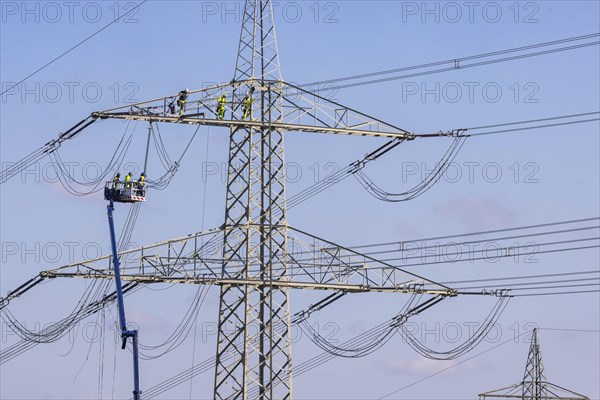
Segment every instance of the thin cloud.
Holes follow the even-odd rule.
[[[485,228],[502,226],[516,222],[516,213],[504,205],[500,195],[495,197],[481,198],[475,197],[459,198],[440,204],[434,208],[434,212],[440,217],[447,219],[451,219],[464,224],[472,228]]]

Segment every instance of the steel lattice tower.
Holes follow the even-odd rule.
[[[544,399],[548,395],[547,382],[544,372],[544,368],[538,339],[537,330],[536,328],[533,333],[524,374],[522,396],[528,396],[534,399]]]
[[[527,359],[524,376],[522,382],[508,387],[494,390],[479,394],[479,399],[484,400],[494,398],[532,400],[589,400],[589,398],[580,394],[548,382],[545,376],[538,336],[538,330],[534,328]]]
[[[282,112],[281,92],[282,88],[271,1],[247,1],[245,5],[234,82],[244,82],[233,89],[233,104],[241,104],[247,96],[252,96],[253,103],[249,119],[260,121],[264,129],[242,126],[230,128],[230,137],[223,256],[223,278],[240,280],[257,279],[264,281],[285,280],[287,273],[287,224],[286,220],[283,131],[267,127],[273,122],[281,122]],[[215,399],[245,398],[249,387],[258,387],[260,399],[288,399],[291,395],[291,371],[290,318],[287,288],[276,288],[266,285],[255,286],[223,285],[221,289],[218,331],[217,363],[215,379]]]

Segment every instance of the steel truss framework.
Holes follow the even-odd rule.
[[[281,79],[271,1],[247,0],[245,5],[234,79],[228,83],[189,92],[184,107],[179,107],[176,94],[118,108],[96,112],[62,135],[63,139],[73,137],[95,121],[102,119],[140,120],[155,123],[197,124],[229,128],[228,176],[226,190],[225,224],[217,229],[121,252],[121,279],[142,284],[162,282],[221,285],[214,393],[214,399],[290,399],[292,395],[292,363],[290,333],[289,289],[310,289],[343,292],[392,292],[430,295],[434,305],[441,299],[462,294],[448,287],[291,227],[287,223],[284,166],[284,131],[394,138],[402,141],[430,135],[417,135],[285,82]],[[44,272],[1,300],[0,308],[44,279],[64,277],[96,279],[114,279],[110,255]],[[227,99],[225,116],[217,112],[217,98],[222,95]],[[506,295],[486,291],[468,294]],[[438,133],[447,137],[454,133]]]
[[[534,329],[531,342],[526,364],[524,377],[521,383],[479,394],[479,400],[498,398],[517,399],[532,400],[590,400],[587,397],[554,384],[547,382],[544,372],[540,347],[538,339],[538,330]]]
[[[216,229],[120,252],[122,280],[148,284],[159,283],[215,284],[225,286],[270,286],[276,288],[327,290],[342,290],[346,292],[387,292],[455,296],[463,293],[392,265],[288,226],[286,236],[288,247],[286,254],[286,264],[272,267],[274,278],[250,276],[243,278],[234,276],[239,269],[247,266],[255,276],[262,266],[259,252],[248,253],[248,258],[235,260],[226,255],[222,256],[224,238],[236,242],[260,232],[260,225]],[[114,279],[110,254],[101,257],[68,265],[41,273],[41,278],[67,277],[93,279]],[[278,278],[282,272],[286,272],[286,279]],[[285,226],[269,227],[274,231]]]
[[[104,119],[111,118],[157,122],[207,125],[211,126],[263,130],[271,130],[295,132],[306,132],[407,139],[413,139],[419,136],[316,94],[281,80],[258,79],[253,77],[211,87],[190,91],[183,114],[179,114],[178,110],[171,107],[178,95],[173,95],[125,106],[97,112],[90,115],[94,119]],[[259,106],[264,99],[265,118],[254,112],[251,118],[243,119],[243,102],[251,87],[254,94],[254,111],[258,111],[256,105],[256,98],[260,99]],[[226,117],[220,120],[217,115],[217,100],[220,95],[225,95],[228,100]],[[272,106],[276,106],[277,112],[267,105],[270,97]],[[269,117],[269,108],[273,114]]]

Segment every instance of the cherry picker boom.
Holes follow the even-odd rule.
[[[125,350],[128,338],[132,338],[133,354],[133,367],[134,381],[133,400],[141,400],[141,395],[139,377],[138,331],[139,330],[128,330],[124,306],[123,294],[120,270],[120,264],[115,234],[113,213],[114,209],[114,202],[129,203],[145,201],[145,197],[138,194],[144,194],[143,189],[144,184],[137,182],[107,182],[105,188],[105,198],[109,203],[107,207],[107,211],[111,243],[118,309],[122,343],[121,348]],[[136,185],[133,188],[132,184]]]

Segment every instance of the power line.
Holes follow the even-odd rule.
[[[568,279],[551,281],[537,282],[529,282],[505,284],[498,284],[497,287],[506,288],[510,288],[511,291],[533,290],[550,289],[559,289],[571,287],[596,286],[600,286],[600,277],[593,278]],[[472,286],[468,287],[458,287],[454,289],[458,290],[487,289],[490,286]],[[544,286],[541,286],[547,284],[566,283],[570,282],[597,282],[595,283],[572,284],[568,285]],[[515,287],[517,286],[527,286],[525,287]]]
[[[510,57],[501,58],[496,60],[491,60],[472,64],[462,65],[459,67],[450,67],[427,71],[390,77],[371,80],[344,85],[336,86],[338,90],[355,87],[387,82],[409,78],[447,72],[460,69],[464,69],[477,67],[510,61],[543,55],[561,52],[562,51],[572,50],[600,44],[600,42],[593,42],[584,44],[565,47],[557,49],[543,51]]]
[[[335,357],[328,353],[324,352],[300,364],[296,370],[296,376],[303,374],[332,359]],[[344,345],[351,344],[355,344],[355,345],[364,343],[369,340],[373,333],[377,331],[384,323],[345,342]],[[381,398],[382,399],[413,385],[427,379],[455,366],[459,365],[471,359],[494,349],[502,345],[502,342],[501,344],[480,353],[479,354],[462,361],[452,366],[410,385],[400,389]],[[507,343],[516,339],[529,332],[523,332],[522,334],[503,343]],[[574,292],[564,292],[561,294],[570,294]]]
[[[149,0],[144,0],[139,3],[123,14],[98,30],[91,35],[82,40],[75,45],[59,55],[22,79],[18,82],[11,86],[0,94],[2,95],[36,74],[52,64],[61,58],[77,48],[103,31],[129,14],[137,9]]]
[[[551,127],[556,127],[561,126],[578,124],[592,122],[596,121],[600,121],[600,118],[596,118],[592,119],[588,119],[584,120],[574,121],[559,123],[547,124],[535,126],[510,129],[501,130],[479,133],[471,134],[467,135],[471,137],[476,136],[480,136],[496,134],[503,133],[508,133],[512,132],[532,130]]]
[[[153,398],[173,388],[194,377],[212,369],[214,365],[215,358],[213,357],[202,362],[160,383],[153,387],[146,390],[146,397]],[[328,352],[324,352],[312,358],[299,364],[295,372],[296,377],[313,369],[336,357]],[[367,343],[383,329],[391,320],[375,327],[361,334],[356,337],[345,342],[341,345],[347,346],[352,345],[357,346],[361,346]],[[561,294],[571,294],[576,292],[562,292]]]
[[[545,254],[551,254],[575,251],[587,250],[600,248],[600,244],[592,244],[594,245],[567,247],[565,248],[553,248],[545,250],[535,250],[535,252],[519,254],[518,253],[498,254],[494,257],[486,255],[461,259],[444,259],[440,260],[440,254],[431,254],[426,257],[417,256],[415,257],[408,257],[390,258],[383,260],[377,260],[385,263],[390,267],[397,268],[402,270],[407,273],[406,268],[411,267],[418,267],[445,264],[453,264],[461,262],[470,262],[486,260],[499,260],[503,258],[509,259],[518,256],[535,256]],[[596,241],[600,240],[600,237],[591,238],[568,240],[556,242],[541,243],[539,246],[546,246],[558,244],[573,243],[583,242],[592,240]],[[437,261],[423,261],[414,263],[393,265],[388,263],[392,261],[414,259],[417,258],[432,258]],[[357,259],[354,261],[347,261],[343,263],[349,268],[362,268],[364,262]],[[451,256],[472,253],[469,251],[464,252],[459,252],[444,254],[444,256]],[[298,277],[310,275],[310,272],[295,272],[293,276]],[[532,247],[531,245],[515,246],[511,249],[518,249]],[[364,257],[371,258],[365,254],[356,253],[350,256]],[[306,261],[306,266],[314,266],[313,260]],[[372,270],[377,271],[379,267],[373,267]],[[318,266],[325,266],[320,264]]]
[[[582,291],[576,291],[554,292],[541,293],[523,294],[517,294],[512,297],[526,297],[539,296],[560,295],[585,294],[583,293],[600,293],[600,290],[584,290]]]
[[[514,53],[571,42],[581,41],[599,37],[600,33],[572,37],[525,46],[511,48],[494,52],[482,53],[469,56],[404,67],[342,77],[325,80],[299,85],[301,87],[327,84],[373,77],[440,66],[450,64],[450,67],[443,68],[377,79],[373,79],[359,82],[336,86],[335,89],[340,89],[386,82],[408,78],[468,68],[538,56],[577,49],[600,44],[600,41],[589,42],[570,46],[566,46],[537,52],[533,52],[514,56],[495,59],[469,64],[460,64],[465,62],[479,59],[492,57],[500,55]]]
[[[481,126],[466,128],[468,130],[478,130],[482,129],[502,127],[514,125],[525,124],[539,122],[544,122],[554,120],[587,116],[600,114],[600,111],[596,111],[594,112],[590,112],[574,114],[558,116],[542,118],[535,119],[529,120],[524,120],[497,124]]]
[[[401,391],[411,387],[431,378],[445,372],[473,359],[489,352],[508,343],[517,339],[526,334],[531,333],[527,331],[520,334],[492,347],[473,356],[467,358],[459,362],[432,374],[425,377],[410,384],[404,386],[385,395],[381,397],[377,398],[377,400],[383,400]]]
[[[466,259],[452,260],[446,260],[426,262],[399,265],[398,267],[403,268],[421,266],[426,266],[450,263],[455,263],[469,261],[476,261],[487,260],[492,257],[482,256],[480,257],[475,257]],[[541,250],[530,253],[519,255],[531,255],[550,254],[562,252],[582,250],[595,249],[600,248],[600,245],[589,245],[587,246],[583,246],[555,249]],[[510,258],[515,256],[511,254],[509,255],[498,255],[497,258]],[[470,253],[468,252],[461,252],[446,254],[449,255],[462,255]],[[527,247],[527,245],[522,246],[516,246],[515,249],[520,248]],[[388,259],[386,260],[381,260],[388,262],[398,259]],[[545,243],[537,245],[546,245],[553,244],[555,243]],[[597,237],[589,240],[600,240],[600,238]],[[436,256],[433,254],[432,258]]]
[[[577,232],[585,230],[598,229],[600,226],[592,226],[572,229],[542,232],[520,235],[516,235],[469,241],[461,242],[450,242],[441,244],[439,243],[406,249],[384,250],[380,251],[362,252],[361,254],[372,256],[381,254],[385,254],[409,251],[420,251],[453,246],[458,247],[467,246],[473,244],[477,244],[494,242],[506,240],[532,238],[538,236],[543,236],[561,234],[571,232]],[[528,243],[521,246],[499,246],[494,250],[504,249],[508,248],[510,250],[517,249],[521,247],[550,245],[570,243],[570,241],[560,243],[556,242],[540,243]],[[576,239],[576,241],[586,241],[599,239],[599,237],[592,237],[594,238]],[[436,256],[436,254],[425,254],[425,258],[429,256]],[[417,258],[419,257],[405,257],[404,260]],[[488,251],[493,249],[482,249],[481,251]],[[384,262],[388,260],[380,260]],[[472,251],[479,251],[474,249]]]
[[[438,243],[431,245],[427,245],[425,240],[423,240],[423,246],[406,248],[405,244],[413,243],[416,241],[396,242],[381,244],[375,244],[368,246],[360,246],[362,248],[371,247],[380,247],[383,245],[401,245],[397,249],[373,251],[369,251],[355,252],[354,250],[359,248],[359,246],[353,247],[346,248],[357,255],[366,256],[374,256],[383,254],[404,253],[434,249],[451,247],[455,247],[459,248],[466,245],[482,243],[497,242],[506,240],[519,239],[576,232],[580,232],[585,230],[598,229],[600,226],[593,226],[551,231],[537,232],[526,234],[497,237],[459,242]],[[598,240],[598,236],[591,237],[539,243],[526,243],[522,245],[498,246],[494,248],[488,248],[479,250],[472,249],[474,252],[506,249],[511,250],[536,246],[548,246]],[[306,261],[297,256],[305,254],[309,255],[313,254],[314,250],[307,250],[292,253],[297,261]],[[410,255],[399,258],[401,260],[415,259],[421,257]],[[468,253],[470,250],[453,253],[443,253],[447,256]],[[423,258],[435,257],[440,255],[439,254],[423,254]],[[378,261],[390,261],[399,260],[396,258],[381,259]],[[324,247],[319,250],[334,250],[337,248],[331,247]],[[518,254],[510,254],[510,250],[508,256],[514,256]]]
[[[406,67],[385,70],[374,72],[348,76],[344,77],[318,81],[301,85],[302,86],[309,86],[342,81],[352,80],[369,77],[400,72],[416,69],[441,65],[449,63],[453,63],[457,60],[468,60],[498,55],[525,50],[569,42],[599,37],[600,33],[591,34],[572,37],[520,47],[511,48],[504,50],[494,52],[482,53],[469,56],[423,64]]]
[[[145,391],[148,398],[153,398],[163,393],[204,372],[211,370],[214,364],[214,357],[213,357],[186,370],[160,383],[153,387]],[[299,364],[295,372],[296,377],[313,369],[336,357],[328,352],[324,352],[312,358]],[[342,344],[344,346],[362,346],[370,342],[391,320],[362,333],[356,337],[347,341]],[[580,292],[562,292],[556,294],[564,294],[585,293],[582,291]],[[559,275],[557,274],[544,274],[548,276]],[[543,275],[535,275],[529,277],[538,277]],[[581,271],[582,274],[591,271]]]
[[[388,242],[354,246],[350,247],[352,249],[357,249],[361,248],[391,245],[397,245],[401,243],[407,243],[424,242],[443,239],[451,239],[461,237],[465,237],[485,235],[496,233],[501,233],[505,232],[538,228],[555,226],[585,222],[596,221],[600,220],[600,217],[590,217],[578,219],[564,220],[546,223],[525,225],[511,228],[506,228],[471,232],[440,236],[427,237],[416,239],[412,239],[404,241],[400,241]]]
[[[557,328],[544,328],[540,327],[539,330],[556,331],[576,332],[596,333],[600,333],[600,330],[580,329]]]
[[[287,208],[291,209],[351,176],[353,176],[362,169],[367,162],[374,161],[368,157],[366,157],[361,160],[355,161],[340,170],[329,175],[301,191],[288,199]],[[528,131],[538,129],[599,121],[600,118],[590,118],[558,123],[531,126],[469,134],[460,134],[466,137],[471,137],[522,131]],[[536,122],[574,118],[591,115],[599,115],[600,111],[581,113],[550,117],[530,120],[509,122],[463,129],[460,131],[478,130],[486,128],[528,124]],[[376,150],[375,152],[391,144],[397,145],[402,143],[396,139],[392,139]],[[425,135],[415,135],[422,138],[440,136],[435,134],[427,134]]]
[[[470,262],[486,260],[498,260],[504,258],[510,258],[515,257],[516,254],[502,254],[495,257],[484,256],[453,260],[424,261],[416,263],[393,265],[394,268],[405,269],[409,267],[418,267],[445,264],[453,264],[461,262]],[[600,244],[595,244],[593,245],[543,250],[539,250],[531,253],[517,254],[521,256],[534,256],[544,254],[552,254],[573,251],[588,250],[600,248]],[[308,272],[297,272],[293,275],[297,277],[305,276],[311,274]],[[348,262],[348,267],[353,267],[355,268],[362,263],[356,262],[353,264]],[[460,252],[456,253],[451,253],[447,255],[453,255],[468,254],[469,252]],[[439,259],[440,255],[428,255],[429,258]],[[388,262],[400,259],[403,260],[403,258],[398,258],[392,259],[383,260],[384,262]],[[591,239],[584,239],[580,241],[596,240],[600,240],[600,238],[595,238]],[[513,247],[514,249],[526,247],[528,246],[519,246],[517,247]],[[568,243],[573,241],[564,241]],[[410,257],[413,258],[421,258],[420,257]],[[579,240],[575,240],[574,241],[579,242]]]
[[[524,276],[513,276],[498,278],[475,279],[471,280],[452,281],[442,282],[447,285],[459,283],[484,282],[494,281],[513,280],[533,278],[544,278],[562,276],[570,276],[590,274],[600,274],[600,270],[587,270],[585,271],[581,271],[561,273],[547,274],[530,275]]]

